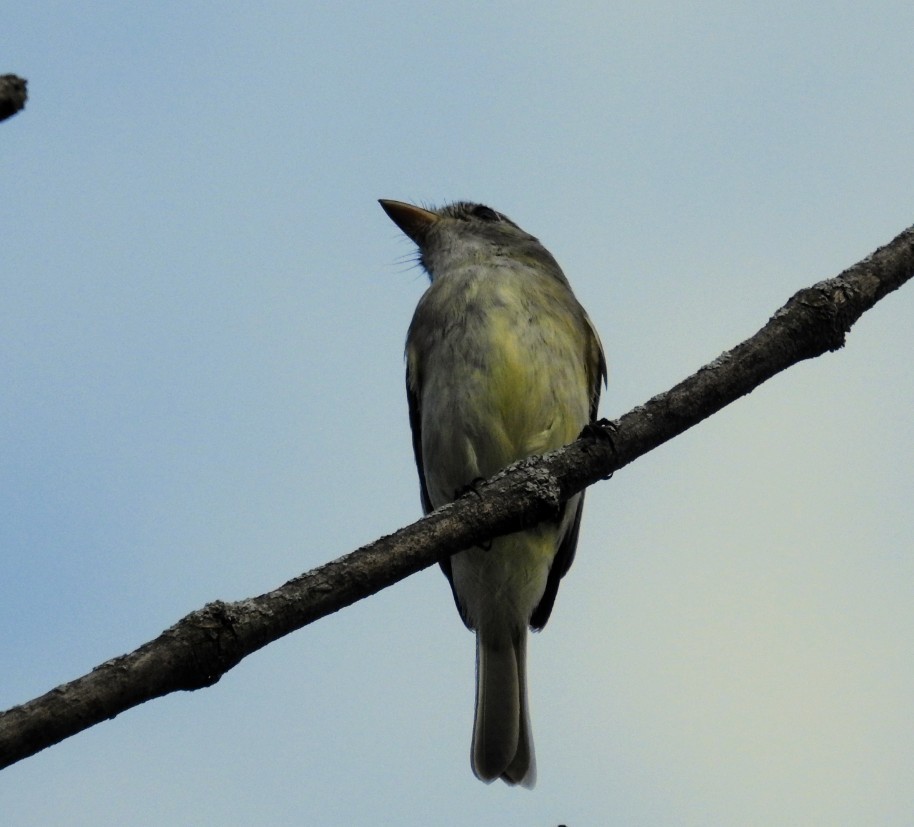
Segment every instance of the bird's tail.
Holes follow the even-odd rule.
[[[488,782],[500,777],[508,783],[533,788],[536,776],[535,759],[529,720],[526,685],[526,647],[527,629],[523,628],[506,638],[484,640],[483,635],[477,632],[477,684],[476,707],[471,757],[473,771],[479,779]]]

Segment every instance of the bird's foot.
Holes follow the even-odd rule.
[[[613,439],[613,435],[617,428],[614,422],[605,418],[601,418],[587,424],[582,430],[579,438],[588,438],[596,441],[605,442],[609,444],[611,450],[615,453],[615,445]],[[613,476],[612,472],[603,479],[609,479]]]
[[[485,478],[481,477],[477,477],[469,483],[455,491],[454,498],[455,500],[469,494],[474,494],[477,498],[481,498],[479,487],[485,483]],[[487,551],[491,550],[493,541],[489,540],[484,543],[477,544],[482,550]]]

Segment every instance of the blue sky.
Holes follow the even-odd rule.
[[[378,197],[439,203],[463,197],[493,205],[540,238],[559,260],[602,335],[611,367],[602,415],[617,417],[756,331],[793,292],[852,264],[914,222],[912,5],[905,3],[846,4],[450,4],[37,3],[6,10],[0,70],[29,78],[28,109],[0,127],[3,216],[0,393],[0,708],[23,702],[141,644],[207,600],[250,597],[415,519],[420,512],[403,389],[402,340],[425,278],[412,264],[411,246],[377,206]],[[909,825],[914,806],[914,579],[912,326],[914,291],[909,285],[863,316],[843,350],[797,367],[589,492],[578,556],[546,630],[531,641],[529,682],[540,779],[534,792],[479,784],[468,769],[473,696],[473,638],[462,627],[441,574],[431,569],[253,655],[210,690],[172,696],[134,709],[0,773],[3,822],[13,825],[417,824]]]

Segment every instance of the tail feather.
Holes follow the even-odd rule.
[[[477,632],[477,696],[471,760],[473,770],[476,776],[487,783],[499,777],[511,784],[518,784],[530,788],[535,784],[535,759],[530,728],[526,689],[526,629],[522,629],[513,639],[494,641],[484,640]]]
[[[519,730],[517,748],[514,758],[501,776],[509,784],[518,784],[529,789],[534,787],[536,780],[536,768],[535,757],[527,698],[526,665],[526,652],[527,632],[524,628],[515,644],[515,652],[517,667],[519,708],[518,712]]]

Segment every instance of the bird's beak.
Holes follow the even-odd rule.
[[[417,244],[421,246],[426,234],[433,224],[439,220],[438,214],[429,210],[403,202],[383,199],[379,199],[379,203],[390,218],[405,234]]]

